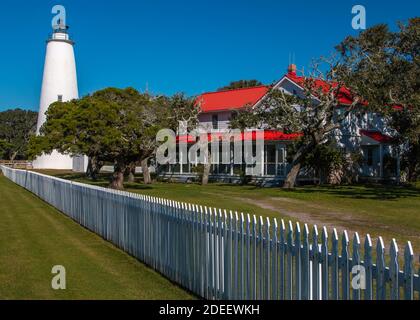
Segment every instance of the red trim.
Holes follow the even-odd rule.
[[[280,131],[274,130],[264,130],[264,141],[289,141],[296,140],[303,135],[300,133],[295,133],[287,134]],[[233,140],[248,141],[250,140],[255,141],[257,136],[256,130],[251,132],[241,132],[239,137],[239,134],[233,136]],[[196,138],[192,136],[188,135],[184,135],[178,136],[176,138],[177,143],[182,142],[192,143],[196,143]],[[213,137],[219,140],[222,140],[224,134],[227,134],[224,132],[216,132],[212,133],[207,133],[207,138],[209,143]]]
[[[368,130],[360,130],[360,134],[368,137],[372,139],[381,143],[390,143],[394,141],[394,139],[393,138],[378,131]]]

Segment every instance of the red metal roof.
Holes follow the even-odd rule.
[[[227,110],[233,110],[240,109],[247,105],[253,105],[261,99],[269,90],[271,86],[258,86],[256,87],[246,88],[204,93],[197,97],[196,102],[201,108],[201,112],[215,112]],[[338,99],[341,104],[345,104],[347,105],[352,103],[351,93],[348,89],[343,87],[340,91]],[[288,72],[286,75],[287,78],[299,85],[302,86],[305,78],[301,76],[297,76],[295,72]],[[315,80],[315,86],[319,87],[326,91],[330,88],[330,84],[322,80]]]
[[[264,130],[264,141],[288,141],[295,140],[303,135],[300,133],[295,133],[287,134],[280,131],[274,130]],[[233,135],[233,139],[244,141],[248,141],[250,140],[255,141],[257,136],[256,130],[251,132],[242,132],[236,135]],[[177,142],[196,143],[196,138],[192,136],[188,135],[183,135],[175,137]],[[212,137],[218,140],[222,140],[222,139],[226,132],[215,132],[211,133],[207,133],[207,138],[210,143],[212,141]]]
[[[196,102],[201,108],[201,112],[213,112],[218,111],[240,109],[247,105],[254,105],[258,101],[268,92],[269,88],[268,86],[256,86],[258,87],[245,88],[215,92],[211,92],[202,94],[197,98]]]
[[[360,134],[364,135],[372,139],[381,143],[390,143],[394,141],[394,139],[393,138],[378,131],[370,130],[360,130]]]
[[[341,87],[338,94],[338,99],[339,103],[345,105],[349,105],[353,102],[351,94],[349,89],[344,87]],[[294,82],[300,86],[303,86],[305,79],[305,77],[299,76],[297,76],[295,72],[287,72],[286,77]],[[314,84],[316,88],[320,88],[325,92],[326,92],[331,88],[331,84],[323,80],[317,79],[315,79]],[[333,82],[332,87],[336,87],[338,83],[334,83]]]

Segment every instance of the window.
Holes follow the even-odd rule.
[[[367,151],[367,164],[368,166],[372,166],[373,164],[373,150],[372,148],[368,148]]]
[[[216,114],[214,115],[212,115],[212,125],[213,129],[218,129],[218,115]]]
[[[57,100],[58,102],[62,102],[63,100],[63,95],[58,95]]]
[[[277,162],[280,163],[284,163],[285,161],[285,155],[284,148],[280,147],[279,149],[278,147],[278,151]]]

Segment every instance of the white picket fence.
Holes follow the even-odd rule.
[[[414,253],[409,241],[405,247],[402,272],[400,268],[399,250],[395,239],[391,242],[387,256],[383,240],[379,236],[375,249],[369,234],[365,238],[363,247],[357,232],[351,244],[347,232],[343,232],[340,240],[335,229],[330,235],[325,227],[319,232],[315,225],[310,232],[306,223],[302,229],[298,223],[279,221],[273,219],[241,214],[235,212],[211,208],[154,197],[109,189],[69,181],[24,170],[16,170],[1,165],[2,173],[14,182],[30,191],[79,223],[199,296],[208,299],[309,299],[317,300],[338,299],[381,299],[419,299],[420,285],[419,275],[414,274]],[[365,281],[355,281],[364,274]]]

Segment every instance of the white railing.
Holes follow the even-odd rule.
[[[378,238],[375,250],[369,234],[365,238],[363,246],[356,232],[351,243],[345,230],[340,239],[335,229],[330,235],[325,226],[320,233],[315,225],[310,232],[306,223],[302,229],[299,223],[286,222],[227,211],[138,194],[108,189],[65,180],[33,172],[0,166],[3,174],[11,180],[33,193],[79,223],[199,296],[209,299],[413,299],[419,299],[420,279],[414,272],[414,254],[409,241],[406,245],[403,257],[404,263],[401,272],[398,246],[394,239],[391,243],[388,258],[382,238]]]

